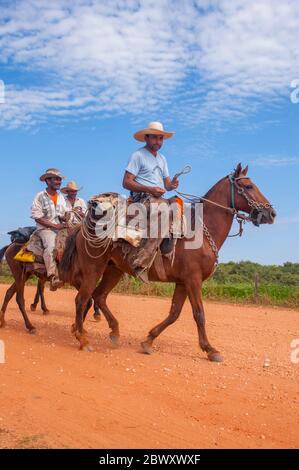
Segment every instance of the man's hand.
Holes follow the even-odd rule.
[[[68,227],[69,226],[65,223],[56,224],[44,218],[38,218],[40,219],[35,219],[37,223],[43,226],[48,229],[60,230]]]
[[[178,178],[174,177],[171,182],[171,189],[177,189],[179,185],[179,182]]]
[[[54,228],[57,230],[61,230],[69,227],[68,226],[66,223],[61,223],[63,224],[56,224]]]
[[[165,179],[164,177],[164,184],[167,191],[170,191],[178,188],[179,182],[178,178],[176,177],[174,177],[171,181],[170,177],[166,177]]]
[[[165,189],[162,188],[157,186],[158,187],[153,187],[149,188],[149,190],[150,194],[157,198],[162,197],[165,192]]]

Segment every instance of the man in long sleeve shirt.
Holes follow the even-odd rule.
[[[42,242],[44,250],[43,255],[48,277],[50,280],[50,286],[51,290],[55,290],[63,284],[59,279],[57,269],[57,265],[53,254],[55,247],[56,237],[59,230],[66,228],[66,224],[64,223],[67,207],[65,199],[61,193],[59,193],[63,177],[58,169],[50,168],[40,177],[40,181],[46,182],[47,188],[43,191],[37,194],[33,202],[31,210],[31,217],[36,221],[37,227],[37,232]]]

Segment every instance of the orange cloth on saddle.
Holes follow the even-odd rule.
[[[181,217],[184,213],[184,202],[180,197],[176,196],[175,195],[176,201],[176,202],[180,211],[180,212]]]

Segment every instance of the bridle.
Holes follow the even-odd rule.
[[[251,222],[258,227],[262,219],[264,210],[268,210],[274,207],[268,203],[257,202],[248,195],[244,188],[238,184],[239,180],[249,178],[246,176],[235,177],[233,172],[226,176],[229,179],[231,187],[231,196],[232,206],[230,207],[222,205],[204,197],[200,197],[176,191],[175,191],[178,195],[194,204],[204,201],[230,212],[239,224],[239,230],[237,234],[229,235],[229,237],[242,236],[244,230],[242,225],[247,221]],[[251,210],[249,215],[246,215],[235,208],[235,193],[236,191],[245,198]],[[215,259],[214,273],[219,261],[219,251],[214,240],[211,236],[207,227],[203,221],[203,231],[215,256],[216,260]]]
[[[244,188],[237,183],[238,180],[247,178],[247,176],[234,177],[231,173],[228,177],[230,181],[231,185],[232,197],[232,207],[235,211],[235,187],[240,195],[242,195],[246,200],[249,206],[252,209],[248,218],[247,216],[245,220],[251,221],[258,226],[261,221],[264,209],[268,210],[274,207],[269,203],[264,203],[255,201],[249,197]],[[241,215],[237,210],[236,213],[239,217]],[[255,212],[257,212],[257,217],[254,217]]]

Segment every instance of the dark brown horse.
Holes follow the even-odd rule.
[[[40,299],[41,303],[41,308],[45,316],[50,313],[45,301],[44,293],[45,285],[47,281],[47,276],[36,272],[26,273],[24,272],[25,264],[14,260],[14,257],[22,247],[22,244],[18,243],[13,243],[7,246],[6,246],[0,250],[0,264],[5,254],[8,264],[15,279],[14,283],[7,290],[0,313],[0,328],[5,327],[5,314],[9,303],[15,294],[17,294],[17,303],[25,321],[25,325],[29,332],[34,333],[35,328],[31,323],[26,312],[24,298],[24,288],[25,284],[32,274],[38,275],[38,281],[37,288],[33,303],[30,306],[30,310],[35,313]],[[101,314],[98,306],[95,303],[94,308],[94,317],[98,322],[101,318]]]
[[[31,333],[35,333],[35,328],[30,321],[25,308],[24,293],[24,288],[27,281],[33,273],[29,272],[25,272],[25,264],[15,260],[14,258],[21,248],[23,246],[18,243],[13,243],[8,246],[5,252],[5,255],[7,263],[15,280],[13,284],[9,288],[6,293],[0,313],[0,328],[5,327],[5,315],[7,308],[9,302],[16,293],[16,301],[23,316],[26,328]],[[31,311],[35,311],[40,297],[42,302],[42,309],[44,314],[50,313],[45,303],[44,296],[44,288],[47,280],[46,276],[36,273],[35,273],[38,277],[38,283],[37,290],[33,304],[31,304]]]
[[[38,281],[36,293],[33,303],[30,306],[31,311],[36,311],[40,299],[41,305],[42,310],[45,315],[49,313],[49,311],[46,305],[44,296],[45,280],[40,278]],[[15,281],[7,291],[5,297],[3,306],[1,311],[6,311],[7,306],[9,302],[16,292],[17,290]],[[0,250],[0,264],[8,249],[11,245],[11,244],[4,247]],[[19,251],[23,245],[17,244]]]
[[[236,170],[231,174],[223,178],[211,188],[202,200],[204,215],[203,225],[204,236],[202,246],[194,249],[186,249],[185,244],[186,239],[179,239],[176,245],[173,263],[167,257],[163,258],[164,268],[166,275],[161,278],[153,265],[149,271],[149,280],[175,282],[175,290],[172,301],[170,312],[166,319],[150,331],[147,338],[142,344],[143,352],[151,353],[153,341],[160,335],[163,330],[177,320],[187,297],[191,302],[194,319],[197,325],[200,347],[207,355],[209,360],[219,362],[223,360],[222,356],[209,342],[205,328],[205,317],[202,299],[202,283],[213,273],[218,253],[230,231],[234,217],[237,211],[242,211],[249,214],[248,220],[252,221],[255,225],[273,223],[276,215],[275,211],[253,182],[247,176],[248,166],[244,170],[239,163]],[[132,274],[121,248],[107,242],[106,247],[95,242],[95,233],[90,233],[90,242],[81,227],[68,240],[67,246],[60,267],[60,275],[64,280],[73,284],[78,290],[76,301],[76,320],[72,330],[80,344],[80,349],[87,350],[92,350],[88,340],[87,333],[83,327],[88,305],[92,296],[108,321],[111,331],[110,336],[112,340],[117,340],[119,336],[119,327],[117,321],[109,309],[106,302],[107,296],[117,284],[125,272]],[[94,220],[93,206],[86,217]],[[95,225],[89,224],[89,231],[95,230]],[[102,276],[102,280],[97,288],[97,281]]]

